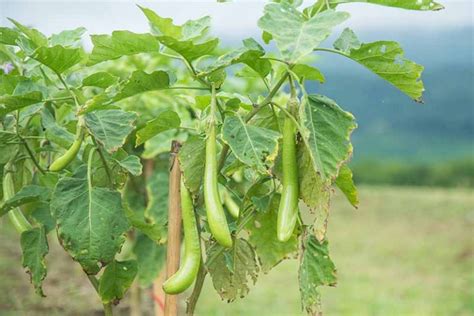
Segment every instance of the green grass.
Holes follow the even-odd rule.
[[[329,227],[330,251],[338,269],[339,282],[336,288],[322,288],[323,306],[326,315],[417,315],[474,315],[474,239],[472,234],[474,225],[474,195],[472,191],[457,189],[390,188],[377,187],[361,187],[361,207],[354,211],[338,193],[333,203]],[[3,294],[0,298],[0,315],[90,315],[101,308],[98,300],[76,264],[70,260],[56,244],[51,245],[52,256],[48,256],[48,264],[52,264],[45,285],[45,291],[48,297],[44,299],[36,298],[28,283],[28,277],[19,269],[20,256],[17,238],[13,232],[5,233],[5,223],[0,228],[0,290]],[[256,285],[251,287],[249,295],[230,304],[221,301],[213,289],[211,281],[207,280],[197,310],[197,315],[207,316],[218,315],[255,315],[260,316],[301,315],[297,278],[297,260],[287,260],[265,275],[260,276]],[[150,307],[149,296],[144,294],[143,298],[146,309]],[[124,311],[128,305],[125,301],[119,305]]]

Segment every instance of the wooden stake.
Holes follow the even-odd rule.
[[[180,188],[180,181],[181,173],[178,160],[177,155],[181,146],[179,142],[173,141],[171,149],[169,184],[168,223],[167,255],[166,266],[166,279],[173,275],[179,268],[181,235],[181,221]],[[173,295],[165,294],[165,316],[177,316],[178,310],[178,295]]]

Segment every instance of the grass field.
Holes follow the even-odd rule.
[[[474,315],[474,195],[472,191],[460,189],[437,189],[361,187],[361,205],[358,211],[353,211],[340,195],[334,200],[329,229],[330,245],[332,256],[338,268],[339,283],[337,287],[322,289],[324,315],[431,315]],[[81,273],[80,268],[70,260],[56,244],[51,245],[51,254],[47,257],[50,268],[44,289],[48,297],[44,299],[37,298],[28,283],[28,277],[19,266],[20,256],[17,237],[3,223],[1,227],[0,240],[0,310],[0,315],[99,315],[100,305],[92,289]],[[230,304],[221,301],[215,293],[210,282],[206,283],[201,300],[198,305],[197,314],[208,316],[256,315],[260,316],[289,315],[301,315],[297,279],[297,261],[290,260],[282,263],[267,275],[261,275],[247,297]],[[118,305],[122,312],[126,310],[127,300]],[[144,301],[149,302],[149,296],[144,294]],[[145,309],[149,309],[149,303],[144,303]]]

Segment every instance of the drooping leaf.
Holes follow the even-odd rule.
[[[298,245],[296,233],[287,242],[282,242],[277,239],[277,233],[276,229],[277,225],[277,221],[278,207],[280,199],[280,195],[274,195],[267,209],[263,212],[259,212],[254,219],[247,227],[250,236],[249,241],[255,248],[257,254],[260,260],[262,272],[267,273],[276,265],[281,261],[297,251]]]
[[[337,186],[343,193],[351,204],[356,208],[358,207],[359,203],[358,192],[353,180],[353,175],[351,169],[347,165],[343,165],[340,170],[337,178],[335,182]]]
[[[154,119],[146,123],[144,127],[137,131],[136,147],[141,144],[162,132],[180,127],[181,121],[177,113],[170,110],[168,110],[161,113]]]
[[[205,42],[197,44],[190,40],[183,40],[181,41],[169,36],[159,36],[158,38],[161,43],[165,46],[171,49],[185,58],[189,63],[196,59],[203,56],[211,54],[217,46],[219,42],[217,38],[209,40]]]
[[[194,194],[198,194],[202,181],[204,172],[205,158],[205,141],[203,138],[196,136],[192,136],[184,143],[179,152],[178,157],[183,175],[184,181],[187,188]]]
[[[352,146],[350,142],[350,135],[357,125],[352,114],[341,109],[333,100],[321,95],[309,95],[306,99],[303,109],[304,113],[300,114],[303,119],[303,123],[305,128],[304,138],[305,142],[308,147],[315,170],[321,175],[323,179],[332,181],[337,177],[338,171],[342,164],[349,159],[352,153]]]
[[[296,64],[291,70],[297,75],[300,82],[307,80],[320,81],[318,82],[323,83],[325,82],[325,78],[323,74],[317,68],[304,64]]]
[[[21,241],[20,241],[23,254],[22,261],[22,265],[30,275],[31,279],[31,282],[35,288],[36,293],[41,296],[45,296],[42,289],[42,283],[47,273],[46,265],[44,259],[49,250],[48,244],[45,231],[43,227],[37,227],[26,231],[21,234]]]
[[[38,103],[42,101],[43,97],[42,93],[39,91],[33,91],[20,95],[8,95],[0,96],[0,116],[4,115],[13,111]]]
[[[321,308],[320,303],[320,294],[318,290],[318,286],[335,286],[336,282],[337,282],[335,266],[329,256],[328,245],[328,241],[320,242],[312,235],[307,235],[304,240],[302,257],[299,272],[299,284],[303,308],[311,315],[317,315]]]
[[[132,112],[128,112],[120,110],[104,110],[102,111],[97,111],[88,113],[84,116],[86,125],[91,134],[95,137],[95,139],[103,145],[107,151],[114,152],[124,144],[127,137],[133,130],[135,127],[134,125],[137,118],[137,114]]]
[[[101,266],[112,261],[124,242],[124,234],[129,227],[122,205],[121,194],[117,191],[101,187],[91,187],[88,182],[85,167],[81,167],[72,177],[64,177],[58,183],[53,194],[51,202],[51,211],[57,223],[58,237],[62,245],[72,258],[80,263],[85,271],[89,274],[95,274],[100,271]]]
[[[35,46],[36,47],[47,46],[47,40],[46,36],[36,29],[32,28],[30,28],[20,23],[13,19],[9,18],[8,18],[22,33],[28,37]]]
[[[295,62],[306,55],[310,54],[316,47],[331,34],[332,28],[345,21],[350,15],[344,12],[337,12],[333,10],[327,10],[311,18],[307,19],[295,8],[286,2],[282,3],[271,3],[265,6],[263,17],[259,20],[258,24],[260,28],[272,35],[283,57],[288,61]]]
[[[137,237],[133,250],[136,257],[138,268],[138,272],[137,277],[139,284],[143,287],[149,287],[157,277],[160,272],[163,268],[166,260],[166,249],[164,245],[159,245],[145,235],[141,234]]]
[[[12,209],[21,205],[42,200],[46,201],[49,200],[50,194],[50,190],[46,187],[35,185],[28,185],[21,188],[21,190],[17,192],[14,196],[4,202],[0,207],[0,216],[2,216]]]
[[[423,70],[423,66],[417,64],[405,58],[403,50],[398,43],[389,41],[379,41],[374,43],[361,44],[360,48],[353,48],[346,56],[358,62],[393,85],[401,91],[418,102],[422,102],[422,96],[424,89],[423,83],[420,79]]]
[[[104,89],[118,82],[118,77],[114,76],[107,72],[98,72],[93,74],[92,74],[82,80],[82,85],[85,86],[92,86],[102,88]]]
[[[51,35],[50,39],[49,40],[51,46],[62,45],[60,46],[69,47],[78,47],[81,43],[81,39],[86,30],[84,27],[78,27],[78,28],[70,30],[66,30],[59,32],[61,33]]]
[[[168,88],[170,83],[170,79],[168,73],[164,71],[155,71],[150,74],[140,70],[136,70],[138,71],[134,71],[119,93],[113,98],[113,101],[117,101],[148,91],[159,90],[163,89]]]
[[[99,281],[99,294],[103,303],[106,304],[112,302],[116,304],[123,298],[126,292],[131,285],[137,273],[137,260],[118,261],[114,260],[107,265]]]
[[[81,48],[65,48],[59,45],[52,47],[41,47],[37,49],[31,57],[50,68],[56,73],[60,74],[67,70],[78,63],[82,60],[84,56]]]
[[[240,116],[234,116],[225,118],[222,134],[223,139],[230,147],[235,156],[241,161],[249,166],[254,168],[259,171],[265,173],[268,168],[266,162],[270,163],[275,159],[278,152],[278,139],[280,138],[280,134],[272,130],[247,124],[244,121]]]
[[[345,28],[339,37],[334,43],[333,45],[335,49],[341,51],[345,53],[349,53],[352,49],[359,49],[361,45],[361,44],[359,40],[353,31],[349,28]]]
[[[251,279],[255,285],[258,275],[259,269],[255,252],[251,245],[244,239],[236,239],[233,248],[225,251],[218,255],[214,261],[207,266],[215,289],[221,298],[229,302],[233,301],[238,297],[242,298],[247,295],[250,289],[249,284]],[[213,256],[218,247],[211,247],[208,254],[208,258]],[[226,257],[230,258],[232,262],[231,271],[228,267]]]
[[[140,53],[144,53],[157,52],[159,49],[159,44],[155,37],[150,34],[139,34],[127,31],[114,31],[111,36],[109,35],[90,35],[94,46],[88,62],[89,65],[93,65],[105,61],[119,58],[123,56],[134,55]]]
[[[120,166],[126,170],[131,174],[134,176],[138,176],[141,175],[142,171],[142,165],[138,156],[133,155],[129,155],[122,159],[114,159]]]

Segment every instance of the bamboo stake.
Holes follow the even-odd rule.
[[[171,147],[171,163],[169,179],[168,227],[167,255],[166,266],[166,279],[173,275],[179,268],[181,233],[181,221],[180,188],[180,179],[181,173],[177,157],[181,144],[174,140]],[[165,316],[177,316],[178,310],[178,295],[173,295],[165,294]]]

